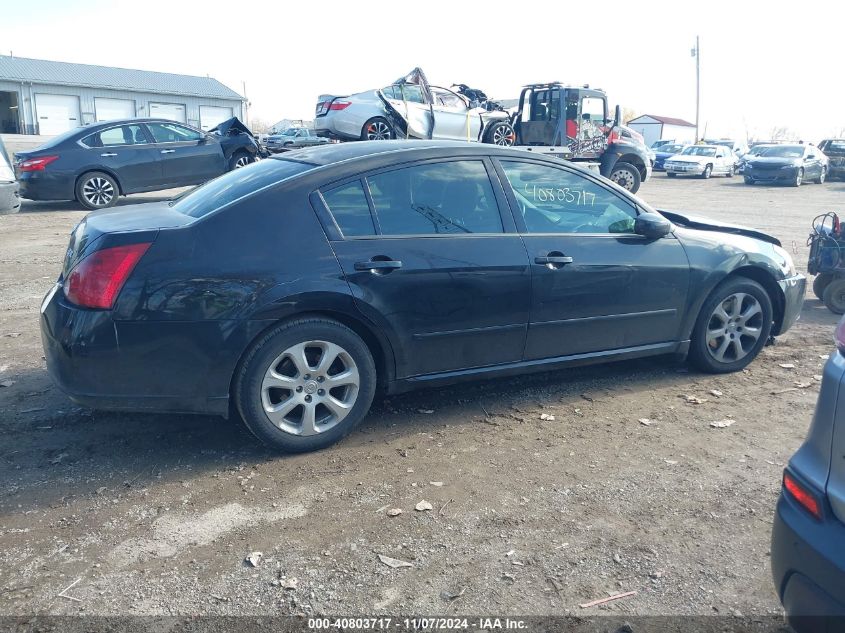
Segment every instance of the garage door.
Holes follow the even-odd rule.
[[[186,106],[182,104],[156,103],[149,103],[150,117],[167,119],[183,123],[187,123],[186,112]]]
[[[94,97],[96,121],[105,121],[119,119],[135,118],[136,114],[135,109],[135,102],[132,100]]]
[[[233,117],[233,109],[230,107],[206,106],[201,105],[199,109],[201,129],[206,131],[216,126],[220,123]]]
[[[56,135],[81,125],[79,98],[75,96],[44,94],[35,94],[36,113],[39,135]]]

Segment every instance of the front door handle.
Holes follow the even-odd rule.
[[[110,153],[103,153],[102,152],[101,157],[113,157],[117,156],[117,153],[112,153],[108,152]]]
[[[355,270],[360,271],[368,271],[374,274],[385,274],[402,267],[402,262],[394,260],[382,260],[372,260],[361,262],[356,262],[354,265]]]
[[[574,262],[573,258],[569,256],[565,256],[561,253],[557,252],[552,252],[545,256],[539,256],[535,257],[535,263],[545,265],[551,268],[558,268],[562,266]]]
[[[161,150],[160,154],[166,154],[173,153],[176,151],[173,149],[164,149],[166,150]]]

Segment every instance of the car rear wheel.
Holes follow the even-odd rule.
[[[804,173],[804,169],[798,169],[795,177],[791,185],[795,187],[800,187],[803,181]]]
[[[90,172],[80,177],[76,185],[76,199],[81,205],[90,210],[107,208],[116,204],[119,194],[119,188],[115,179],[107,173],[101,172]]]
[[[704,179],[708,179],[711,177],[712,171],[712,165],[707,164],[701,176]]]
[[[734,166],[730,166],[728,169],[726,176],[729,178],[733,178],[735,173],[735,169]]]
[[[845,313],[845,279],[833,279],[825,288],[823,294],[823,302],[830,311],[836,314],[841,314]]]
[[[826,288],[834,278],[833,273],[820,273],[813,279],[812,289],[814,294],[819,300],[823,300],[824,292]]]
[[[493,123],[486,132],[483,139],[485,143],[509,147],[513,146],[516,141],[516,134],[510,123],[506,121]]]
[[[624,162],[617,162],[610,174],[609,179],[624,189],[632,193],[636,193],[640,186],[641,182],[641,177],[638,169],[632,164]]]
[[[376,372],[372,355],[363,340],[350,329],[332,320],[314,317],[300,319],[280,325],[261,338],[251,349],[240,366],[235,383],[234,401],[245,424],[256,437],[270,447],[286,452],[306,452],[324,448],[342,439],[364,418],[370,407],[375,392]]]
[[[395,134],[389,122],[384,117],[376,117],[367,121],[362,128],[361,136],[361,140],[389,140],[395,138]]]
[[[690,362],[699,369],[711,373],[725,373],[738,371],[744,368],[757,356],[769,337],[772,325],[773,312],[771,300],[764,288],[755,281],[740,277],[732,277],[721,283],[711,294],[703,305],[693,331],[690,349]]]
[[[818,177],[815,179],[815,183],[819,184],[823,184],[825,182],[827,175],[827,169],[823,167]]]
[[[667,172],[667,177],[672,178],[674,178],[678,175],[675,173],[671,172]]]

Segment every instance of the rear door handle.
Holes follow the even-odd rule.
[[[164,149],[166,150],[161,150],[160,154],[166,154],[173,153],[176,151],[173,149]]]
[[[360,271],[369,271],[375,274],[384,274],[402,267],[402,262],[394,260],[369,260],[371,261],[357,262],[354,265],[355,270]]]
[[[117,156],[117,153],[103,153],[102,152],[101,157],[113,157]]]

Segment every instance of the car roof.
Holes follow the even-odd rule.
[[[514,149],[488,144],[459,141],[424,140],[382,140],[340,143],[317,146],[291,151],[270,158],[278,160],[290,160],[322,166],[353,159],[396,153],[397,160],[413,160],[416,154],[428,153],[432,150],[453,150],[461,155],[476,154],[480,156],[495,155],[504,157],[527,158],[525,150]],[[539,158],[541,154],[534,154],[529,156]],[[442,155],[449,155],[447,151]]]

